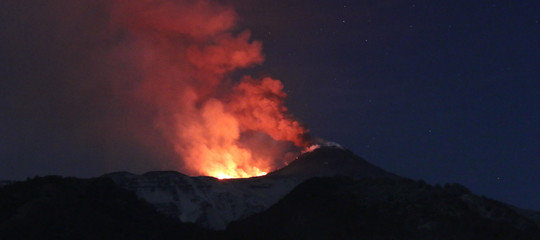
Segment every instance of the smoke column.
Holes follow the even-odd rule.
[[[171,143],[182,162],[182,166],[190,175],[208,175],[222,178],[258,176],[283,165],[289,147],[302,147],[306,145],[304,138],[308,130],[290,116],[284,104],[285,95],[281,81],[267,77],[259,79],[248,76],[238,79],[230,79],[231,72],[263,63],[262,42],[251,40],[249,31],[239,31],[236,27],[238,17],[232,8],[208,0],[117,0],[106,1],[110,19],[107,34],[119,37],[122,41],[113,48],[108,59],[122,59],[135,66],[140,76],[138,81],[130,84],[130,97],[137,106],[152,109],[154,127]],[[122,91],[123,84],[118,84],[118,92]]]

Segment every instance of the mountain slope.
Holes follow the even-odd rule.
[[[414,181],[394,175],[372,165],[345,149],[335,146],[326,146],[303,154],[287,167],[262,177],[239,179],[220,180],[210,177],[192,177],[176,172],[151,172],[139,175],[124,172],[112,173],[96,179],[84,179],[53,177],[37,178],[0,187],[0,239],[427,239],[540,239],[540,230],[533,220],[539,216],[537,212],[518,209],[499,202],[475,195],[461,185],[432,186],[420,181]],[[194,224],[222,231],[215,231],[199,228]]]
[[[287,166],[283,168],[268,174],[268,177],[284,176],[295,177],[302,177],[306,178],[328,176],[347,176],[355,178],[397,178],[399,177],[371,164],[365,160],[359,157],[347,149],[337,146],[325,146],[321,147],[318,147],[301,155],[294,161]]]
[[[0,239],[142,239],[194,239],[195,235],[200,236],[203,230],[191,224],[185,224],[157,213],[151,205],[139,199],[133,193],[116,186],[110,179],[81,179],[50,176],[14,183],[0,188]]]
[[[124,172],[115,173],[104,175],[121,186],[136,193],[140,197],[153,204],[161,212],[169,216],[173,216],[185,222],[192,222],[213,229],[225,229],[228,223],[262,211],[274,204],[304,180],[314,177],[339,175],[357,178],[396,178],[398,177],[370,164],[347,150],[340,147],[330,146],[317,148],[311,152],[304,153],[289,165],[266,176],[243,179],[220,180],[210,177],[191,177],[175,172],[151,172],[141,175],[136,175]]]
[[[195,223],[201,226],[214,229],[224,229],[230,221],[242,218],[263,210],[272,205],[293,188],[298,183],[280,179],[280,180],[257,178],[233,180],[220,180],[209,177],[191,177],[173,172],[150,172],[142,175],[137,175],[126,173],[116,173],[105,175],[106,178],[110,178],[120,186],[134,192],[138,196],[154,205],[158,211],[169,216],[175,217],[182,221]]]
[[[263,212],[231,224],[229,230],[236,238],[247,239],[450,239],[540,239],[540,232],[535,224],[528,219],[519,215],[512,209],[501,203],[476,196],[460,185],[448,185],[444,187],[433,187],[424,183],[403,179],[365,179],[355,180],[344,177],[334,177],[332,178],[315,178],[302,183],[275,205]]]

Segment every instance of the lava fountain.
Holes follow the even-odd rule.
[[[237,28],[238,17],[234,9],[216,2],[205,0],[111,0],[111,21],[110,31],[117,32],[125,44],[119,51],[130,56],[130,60],[136,65],[141,77],[133,89],[133,96],[145,106],[150,106],[156,114],[155,126],[172,144],[180,159],[178,167],[190,175],[206,175],[221,178],[242,178],[262,175],[284,165],[284,159],[291,148],[307,146],[305,139],[308,130],[290,115],[284,104],[286,96],[281,81],[268,77],[259,79],[248,76],[238,79],[230,79],[231,73],[263,63],[262,42],[251,40],[250,31],[239,32]]]

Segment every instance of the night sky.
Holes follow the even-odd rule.
[[[240,18],[237,30],[251,29],[252,38],[263,42],[264,64],[234,73],[240,75],[271,76],[282,81],[287,95],[286,104],[292,114],[310,129],[311,136],[339,143],[372,163],[396,174],[433,183],[459,182],[476,193],[525,208],[540,210],[540,72],[540,2],[534,0],[512,1],[427,1],[302,1],[219,1],[234,6]],[[0,179],[21,179],[38,175],[56,174],[83,177],[97,176],[112,171],[125,170],[140,173],[152,170],[168,170],[174,154],[169,145],[153,129],[149,112],[126,107],[107,79],[129,76],[137,81],[136,71],[120,62],[97,57],[109,51],[102,30],[109,20],[98,5],[73,3],[69,1],[8,1],[0,2]],[[136,138],[142,136],[153,141],[142,145]],[[130,129],[142,129],[137,137],[132,137]]]

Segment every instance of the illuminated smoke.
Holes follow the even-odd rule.
[[[140,104],[156,109],[155,126],[172,144],[188,174],[197,175],[209,175],[221,178],[258,176],[282,166],[288,147],[294,145],[298,147],[305,146],[304,136],[307,130],[289,115],[284,103],[285,95],[281,81],[267,77],[262,79],[246,76],[239,80],[229,79],[232,72],[263,63],[262,42],[250,40],[250,31],[235,33],[238,17],[232,8],[210,1],[176,0],[116,0],[110,5],[111,19],[109,31],[123,37],[123,45],[114,54],[130,56],[129,60],[136,66],[142,76],[141,80],[135,84],[133,94]]]

